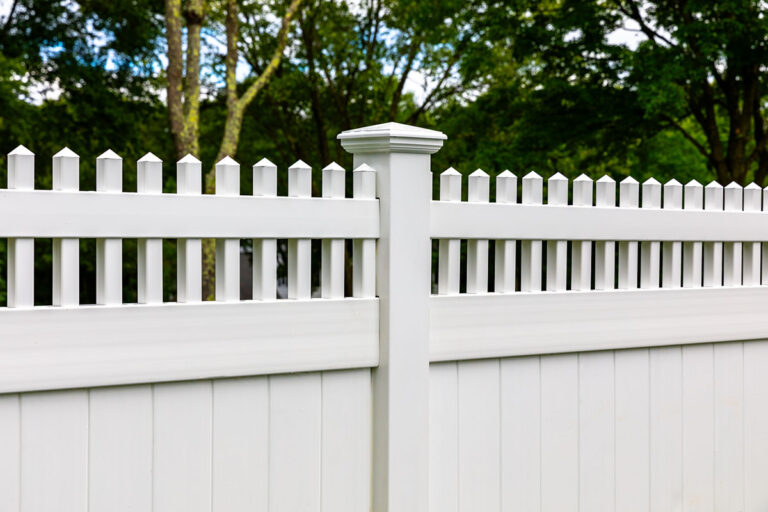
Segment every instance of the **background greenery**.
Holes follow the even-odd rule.
[[[266,156],[283,169],[299,158],[313,166],[318,189],[320,168],[334,160],[349,168],[351,159],[334,140],[345,129],[393,120],[443,130],[449,142],[433,159],[435,173],[451,166],[466,174],[480,167],[493,175],[508,168],[519,175],[533,169],[547,177],[558,170],[572,179],[578,175],[671,179],[764,184],[768,166],[765,132],[768,22],[765,2],[742,0],[707,1],[497,0],[305,0],[292,24],[285,54],[274,76],[246,110],[235,158],[246,168]],[[6,154],[21,143],[37,154],[37,188],[51,188],[51,156],[65,145],[81,156],[81,189],[95,189],[95,158],[109,147],[124,158],[125,190],[135,191],[135,161],[149,150],[164,160],[165,191],[174,192],[175,154],[166,105],[166,49],[164,5],[150,0],[0,0],[0,135],[0,187],[6,183]],[[213,166],[226,120],[225,65],[225,1],[206,1],[201,62],[200,157],[205,171]],[[239,1],[238,90],[245,90],[259,75],[274,50],[280,20],[288,2],[281,0]],[[37,242],[36,301],[50,304],[50,240]],[[82,302],[94,302],[95,243],[82,241]],[[125,301],[135,301],[135,242],[125,241]],[[0,304],[5,301],[5,242],[0,240]],[[174,263],[166,265],[166,298],[173,299],[175,291]],[[174,243],[166,243],[166,259],[175,262]],[[250,193],[250,173],[243,171],[243,193]],[[284,194],[286,175],[283,171],[279,188]]]

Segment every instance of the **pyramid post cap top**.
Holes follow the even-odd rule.
[[[660,186],[661,184],[659,181],[652,177],[651,177],[646,180],[643,183],[644,186]]]
[[[719,189],[724,188],[718,182],[713,180],[713,181],[708,184],[707,184],[705,188],[715,189]]]
[[[486,172],[479,168],[470,174],[470,177],[474,177],[489,178],[489,176]]]
[[[375,170],[367,164],[364,163],[355,168],[353,172],[375,172]]]
[[[754,190],[761,190],[761,187],[755,183],[753,182],[752,182],[746,186],[745,189]]]
[[[289,167],[289,170],[300,169],[311,169],[311,167],[303,161],[300,159],[293,164]]]
[[[603,176],[596,181],[599,183],[615,183],[615,181],[613,178],[608,175],[605,175]]]
[[[22,145],[19,145],[9,153],[8,152],[8,156],[34,156],[34,153],[29,150],[29,149]]]
[[[743,188],[743,187],[734,181],[732,181],[724,188],[729,189],[739,189]]]
[[[451,167],[449,167],[449,168],[442,172],[440,176],[460,175],[460,174],[455,168]]]
[[[239,166],[239,163],[237,162],[229,156],[226,156],[223,158],[218,162],[217,162],[216,166]]]
[[[101,159],[118,160],[122,160],[122,158],[113,151],[110,149],[108,149],[98,157],[97,156],[97,160]]]
[[[199,164],[202,162],[201,161],[191,154],[187,154],[176,163],[181,164]]]
[[[530,180],[531,179],[542,179],[540,175],[534,171],[530,171],[530,172],[526,174],[523,178],[524,180],[526,179]]]
[[[638,181],[632,177],[630,176],[625,177],[620,183],[623,184],[630,184],[634,185],[638,184]]]
[[[702,187],[701,183],[694,179],[692,179],[684,186],[687,187]]]
[[[79,158],[79,156],[70,149],[68,147],[64,147],[59,151],[55,154],[54,153],[53,158]]]
[[[276,165],[266,158],[262,158],[262,159],[257,162],[257,163],[253,165],[254,169],[256,167],[276,167]]]
[[[517,178],[515,177],[517,176],[507,169],[506,169],[496,176],[498,177],[496,178]]]
[[[550,176],[549,181],[568,181],[566,177],[562,174],[560,172],[556,172],[554,175]]]
[[[341,166],[334,161],[332,162],[322,169],[324,171],[342,171],[343,173],[344,169]]]
[[[578,176],[578,177],[574,179],[574,182],[589,182],[593,181],[590,177],[583,173]]]
[[[664,184],[665,187],[682,187],[682,184],[678,181],[675,179],[673,178]]]
[[[442,132],[394,122],[384,123],[341,132],[337,137],[344,149],[351,153],[379,153],[383,152],[433,154],[439,150],[447,136]]]
[[[149,162],[156,163],[160,163],[163,161],[158,157],[149,151],[147,154],[146,154],[137,161],[137,163]]]

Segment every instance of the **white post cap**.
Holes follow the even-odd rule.
[[[443,142],[447,137],[443,132],[392,122],[345,131],[337,136],[345,150],[353,154],[388,153],[408,153],[431,154],[435,153],[443,146]]]

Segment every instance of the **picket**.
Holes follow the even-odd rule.
[[[191,302],[200,302],[202,298],[202,241],[198,239],[182,239],[177,240],[177,300],[182,303]],[[200,195],[202,191],[202,179],[201,162],[191,155],[187,155],[177,162],[177,195]]]
[[[541,277],[542,279],[542,240],[525,240],[521,242],[521,266],[520,273],[521,291],[540,291],[542,288]],[[532,171],[522,178],[522,204],[542,204],[542,199],[543,179],[536,173]]]
[[[517,242],[513,240],[497,240],[495,243],[495,273],[494,290],[498,293],[510,293],[515,291],[516,287],[516,252]],[[517,203],[517,177],[508,170],[505,170],[496,177],[496,203],[504,204]]]
[[[34,306],[34,238],[9,238],[7,248],[8,261],[7,284],[7,301],[8,307],[19,308],[30,307]],[[8,188],[12,190],[34,190],[34,154],[23,146],[19,146],[8,154]]]
[[[723,286],[741,286],[742,282],[742,242],[728,242],[723,244]],[[743,187],[733,182],[724,188],[724,209],[727,211],[741,211],[743,208]]]
[[[231,302],[240,300],[240,240],[230,238],[224,239],[218,238],[216,242],[215,275],[215,297],[217,301]],[[215,165],[215,191],[217,195],[226,196],[240,196],[240,165],[229,157],[225,157]]]
[[[53,283],[52,304],[56,306],[74,306],[79,304],[80,297],[79,282],[80,243],[78,239],[70,238],[54,238],[53,242],[52,259],[52,279]],[[69,149],[64,148],[53,156],[53,190],[60,191],[77,191],[79,187],[79,156]]]
[[[638,282],[638,243],[634,241],[624,241],[618,243],[618,289],[630,289],[637,288]],[[627,177],[620,183],[619,190],[619,207],[624,208],[637,208],[639,205],[639,183],[631,177]]]
[[[475,239],[467,240],[467,293],[474,294],[488,293],[488,240]],[[472,203],[485,203],[489,202],[490,179],[488,174],[481,169],[477,169],[468,177],[468,201]]]
[[[311,239],[289,239],[288,244],[288,299],[309,299],[311,295]],[[311,168],[300,160],[289,167],[289,187],[288,192],[290,197],[311,197]]]
[[[253,299],[258,300],[275,300],[277,296],[277,239],[253,239],[252,281]],[[258,163],[253,165],[253,195],[257,197],[277,197],[277,167],[264,157]]]
[[[137,245],[138,265],[137,263],[138,283],[137,297],[139,303],[148,304],[159,303],[163,302],[163,254],[162,239],[139,239]],[[162,161],[150,152],[137,161],[137,193],[158,194],[162,193]]]
[[[645,241],[641,243],[640,266],[640,288],[658,288],[660,276],[660,242],[654,241]],[[661,208],[661,184],[653,178],[650,178],[642,184],[642,208],[655,209]]]
[[[685,242],[683,246],[683,287],[689,288],[702,287],[702,242]],[[701,210],[703,207],[703,186],[693,179],[684,186],[684,210]]]
[[[595,241],[595,290],[605,290],[614,289],[616,285],[615,264],[615,242],[607,241]],[[607,208],[614,208],[616,205],[616,185],[614,180],[608,176],[604,176],[597,181],[596,186],[596,207]]]
[[[723,244],[720,242],[706,242],[703,246],[703,287],[718,287],[722,286],[723,280]],[[706,186],[704,192],[704,210],[723,211],[723,187],[718,183],[713,181]]]
[[[592,241],[574,241],[572,244],[572,256],[571,289],[576,290],[589,290],[591,287],[592,273]],[[593,199],[593,180],[584,174],[582,174],[573,181],[573,205],[591,207]]]
[[[96,303],[103,305],[114,305],[122,303],[122,240],[114,238],[97,238],[96,257],[97,280],[96,285]],[[96,179],[97,192],[112,193],[122,192],[123,175],[122,166],[122,158],[109,149],[97,158]]]
[[[547,252],[546,268],[547,272],[546,283],[546,290],[551,291],[562,291],[566,290],[567,282],[567,241],[563,240],[549,240],[546,242]],[[561,173],[556,173],[548,179],[548,194],[547,201],[548,205],[567,205],[568,201],[568,180]]]

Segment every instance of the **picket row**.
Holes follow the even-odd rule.
[[[198,302],[202,300],[202,239],[216,238],[216,301],[240,301],[240,239],[253,238],[253,298],[260,301],[277,299],[277,239],[288,239],[287,268],[288,299],[309,299],[311,295],[311,239],[322,239],[322,298],[344,298],[345,239],[353,239],[353,295],[358,298],[375,296],[375,243],[379,229],[374,170],[366,165],[358,166],[353,175],[353,198],[345,198],[345,170],[334,162],[322,170],[322,198],[311,198],[312,168],[300,160],[288,168],[288,197],[277,197],[277,167],[265,158],[253,166],[253,197],[240,197],[240,164],[227,156],[215,165],[216,185],[215,195],[202,195],[202,163],[190,154],[176,162],[177,194],[163,194],[162,161],[150,152],[137,161],[137,194],[123,192],[122,158],[110,150],[96,159],[96,192],[79,191],[79,156],[66,147],[53,157],[53,191],[34,190],[34,154],[21,145],[8,155],[8,190],[0,190],[0,237],[8,237],[8,307],[31,307],[34,303],[34,238],[53,238],[53,306],[74,306],[80,304],[79,238],[96,238],[97,305],[122,304],[122,238],[138,238],[138,303],[154,304],[163,302],[163,238],[177,239],[177,302]]]
[[[543,204],[543,178],[532,171],[522,179],[522,202],[517,201],[517,177],[507,170],[496,176],[496,203],[489,203],[490,176],[479,169],[468,177],[467,201],[462,203],[462,175],[451,167],[440,175],[440,200],[431,203],[431,237],[439,240],[438,295],[452,295],[460,292],[462,264],[466,265],[466,294],[487,293],[491,288],[488,276],[493,275],[492,291],[500,293],[545,291],[717,287],[755,286],[768,283],[768,247],[768,217],[762,210],[763,203],[768,204],[768,190],[752,184],[745,187],[732,183],[725,187],[713,182],[704,187],[694,180],[683,186],[674,179],[663,185],[651,177],[641,185],[631,177],[625,178],[618,186],[618,207],[615,181],[606,175],[595,182],[583,174],[573,181],[569,205],[569,181],[559,172],[548,179],[547,203]],[[489,269],[489,240],[493,240],[493,268]],[[462,262],[461,239],[466,239],[466,257]]]

